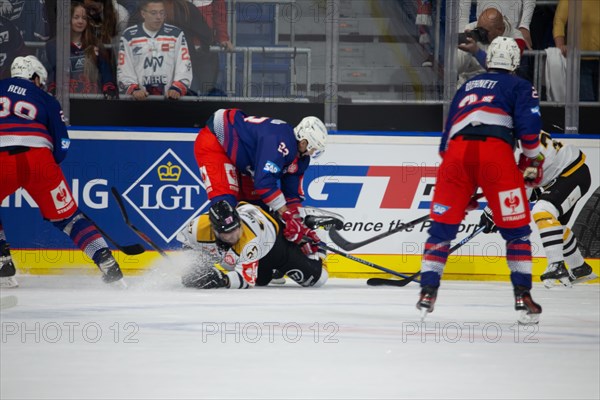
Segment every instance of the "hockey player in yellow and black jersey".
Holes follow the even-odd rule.
[[[308,255],[303,254],[300,245],[285,240],[278,223],[270,214],[256,206],[241,202],[235,210],[227,201],[220,201],[211,206],[208,212],[191,221],[187,228],[178,234],[177,238],[184,246],[195,253],[196,265],[181,278],[184,286],[208,289],[223,287],[234,289],[242,289],[254,286],[266,286],[272,281],[274,270],[282,275],[286,275],[297,283],[304,287],[318,287],[324,285],[328,278],[327,270],[323,267],[324,254],[319,252]],[[213,265],[218,263],[229,272],[223,273]]]
[[[589,168],[585,162],[585,154],[579,149],[574,146],[564,144],[557,140],[552,139],[549,133],[542,131],[540,135],[540,147],[545,160],[543,167],[543,176],[539,186],[531,192],[530,200],[535,202],[531,214],[538,229],[548,262],[548,266],[545,272],[540,276],[546,287],[553,287],[556,280],[567,286],[590,277],[593,269],[585,261],[577,245],[577,241],[567,224],[577,203],[589,190],[591,183],[591,177]],[[487,225],[486,233],[496,230],[487,207],[481,218],[480,225]],[[566,268],[565,263],[570,267],[570,271]]]

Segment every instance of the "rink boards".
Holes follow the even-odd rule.
[[[119,131],[71,129],[72,146],[67,158],[62,165],[67,180],[80,207],[120,244],[142,242],[124,223],[110,189],[113,185],[122,193],[131,221],[162,248],[168,251],[177,251],[176,233],[190,220],[207,209],[208,201],[193,155],[194,130],[135,130]],[[331,136],[325,155],[311,164],[303,183],[307,205],[327,209],[343,215],[346,223],[341,234],[351,242],[360,241],[427,214],[435,185],[435,176],[440,160],[438,154],[439,134],[390,134],[378,132],[341,132]],[[72,246],[71,241],[42,219],[35,204],[26,192],[20,190],[2,202],[2,218],[17,266],[22,272],[38,274],[64,273],[72,270],[96,272],[91,262]],[[498,234],[485,235],[481,234],[450,256],[445,278],[508,280],[508,272],[504,258],[504,243]],[[426,237],[428,222],[353,251],[354,255],[401,272],[414,272],[420,269],[420,256]],[[597,136],[570,137],[555,135],[565,144],[572,144],[582,149],[592,172],[592,192],[600,183],[600,141]],[[328,267],[331,275],[343,277],[365,277],[379,272],[339,256],[329,256]],[[160,256],[152,250],[138,256],[117,255],[126,274],[140,273],[151,266]],[[534,276],[542,273],[547,263],[533,223]],[[474,211],[469,214],[462,225],[458,240],[473,232],[482,212]],[[599,272],[600,260],[591,260],[595,273]],[[576,216],[589,194],[577,205]]]

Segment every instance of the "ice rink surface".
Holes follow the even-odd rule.
[[[508,282],[443,282],[434,313],[421,325],[415,305],[419,286],[413,283],[403,288],[368,287],[363,280],[332,279],[321,289],[302,289],[289,281],[285,286],[237,290],[198,291],[179,287],[177,276],[160,269],[141,277],[128,277],[129,290],[120,290],[104,285],[97,276],[20,276],[20,288],[0,292],[4,302],[17,300],[17,304],[1,311],[0,398],[104,399],[205,398],[441,398],[598,399],[600,395],[600,286],[590,285],[548,290],[537,284],[532,296],[545,308],[539,326],[526,328],[517,326],[511,287]]]

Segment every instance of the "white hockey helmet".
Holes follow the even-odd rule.
[[[304,139],[308,141],[307,151],[311,156],[313,158],[317,158],[324,153],[328,134],[324,123],[318,118],[313,116],[309,116],[302,119],[298,125],[293,129],[297,140],[300,141]]]
[[[513,38],[500,36],[494,39],[490,44],[487,50],[487,54],[486,58],[487,68],[501,69],[511,71],[516,70],[520,63],[520,50],[516,42]]]
[[[47,71],[40,61],[34,56],[30,55],[22,58],[21,56],[15,58],[11,66],[11,77],[16,77],[31,80],[35,75],[39,76],[41,86],[45,85],[48,75]]]

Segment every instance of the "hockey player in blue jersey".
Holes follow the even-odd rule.
[[[487,72],[479,75],[466,82],[457,92],[452,102],[442,139],[440,153],[443,160],[438,171],[435,190],[430,213],[433,222],[425,246],[422,262],[421,292],[417,306],[424,316],[433,311],[441,278],[449,252],[450,243],[456,236],[460,224],[476,190],[481,188],[493,213],[494,221],[506,242],[506,255],[515,297],[515,309],[521,312],[519,321],[523,323],[537,323],[542,309],[532,298],[530,292],[532,285],[532,261],[529,224],[530,216],[524,184],[535,185],[540,184],[544,158],[540,150],[539,133],[541,126],[538,96],[531,84],[513,74],[520,62],[520,50],[513,38],[498,37],[490,44],[487,55]],[[521,144],[522,153],[518,166],[515,162],[513,150],[518,140]]]
[[[327,130],[322,121],[315,117],[306,117],[294,128],[282,120],[265,117],[249,116],[237,109],[220,109],[213,114],[205,126],[199,133],[195,143],[194,152],[208,196],[213,204],[221,200],[225,200],[235,207],[239,201],[261,202],[281,215],[286,224],[284,232],[286,239],[299,244],[306,235],[319,242],[315,232],[306,227],[298,216],[298,208],[303,200],[302,179],[311,159],[319,156],[324,152],[327,138]],[[312,249],[306,248],[308,252],[317,250],[315,245]]]
[[[43,217],[71,238],[75,244],[91,259],[95,262],[103,274],[103,280],[108,283],[121,280],[123,275],[106,242],[92,221],[83,215],[79,210],[59,164],[63,161],[69,148],[70,142],[60,105],[56,99],[42,90],[47,78],[47,71],[35,56],[16,57],[11,66],[11,78],[0,81],[0,160],[0,201],[21,187],[27,190],[38,206]],[[4,229],[0,220],[0,287],[16,287],[15,268],[6,239]]]

